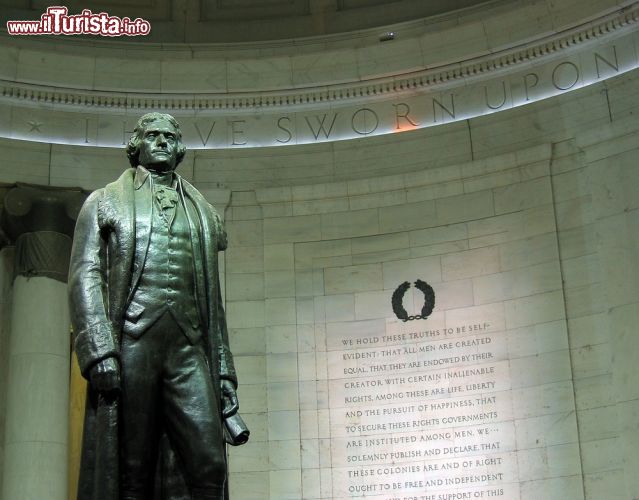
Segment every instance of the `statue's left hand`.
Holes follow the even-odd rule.
[[[221,382],[222,398],[224,405],[222,413],[224,418],[227,418],[233,415],[238,411],[239,407],[239,403],[234,385],[231,381],[226,379],[222,379]]]

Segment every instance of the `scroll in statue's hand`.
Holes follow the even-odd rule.
[[[229,417],[233,415],[238,411],[239,407],[239,403],[234,385],[230,380],[222,379],[221,381],[222,397],[224,405],[222,413],[224,418]]]
[[[89,375],[91,386],[99,392],[104,393],[119,391],[120,387],[120,370],[117,358],[109,357],[95,364],[91,369]]]

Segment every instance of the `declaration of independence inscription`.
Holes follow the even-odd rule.
[[[351,337],[347,335],[329,341],[329,399],[332,443],[333,491],[335,497],[377,496],[389,499],[451,500],[470,498],[499,498],[512,500],[519,497],[516,449],[506,336],[488,322],[482,321],[433,328],[428,321],[387,324],[386,333]]]

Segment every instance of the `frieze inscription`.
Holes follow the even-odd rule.
[[[168,106],[181,120],[185,142],[190,149],[229,149],[319,143],[402,132],[464,120],[528,104],[605,80],[636,68],[639,64],[638,56],[639,36],[631,33],[596,47],[581,48],[559,60],[541,60],[523,70],[515,65],[506,73],[502,71],[489,71],[462,79],[453,79],[413,88],[400,88],[386,94],[368,98],[312,99],[304,102],[294,99],[276,106],[265,103],[238,106],[198,105],[191,108],[186,101],[175,108]],[[0,137],[57,143],[121,148],[133,125],[127,114],[132,97],[122,96],[119,106],[109,101],[107,112],[90,100],[92,112],[87,114],[88,107],[78,105],[74,96],[60,97],[54,110],[30,105],[21,96],[37,91],[14,87],[1,89],[3,97],[0,108],[28,108],[12,112],[13,119],[0,124]],[[43,99],[48,103],[52,96],[43,94]],[[38,100],[35,94],[29,102]]]

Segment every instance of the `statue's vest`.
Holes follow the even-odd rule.
[[[161,316],[168,311],[192,344],[201,338],[200,319],[197,307],[193,254],[192,236],[186,211],[189,207],[184,206],[178,192],[174,189],[157,185],[150,189],[147,185],[135,191],[136,214],[140,214],[143,204],[148,205],[148,197],[153,195],[149,246],[143,263],[141,263],[140,247],[136,245],[135,263],[144,266],[137,285],[125,313],[124,332],[134,337],[139,337]],[[136,216],[136,234],[144,222]],[[188,218],[197,217],[192,206]]]

